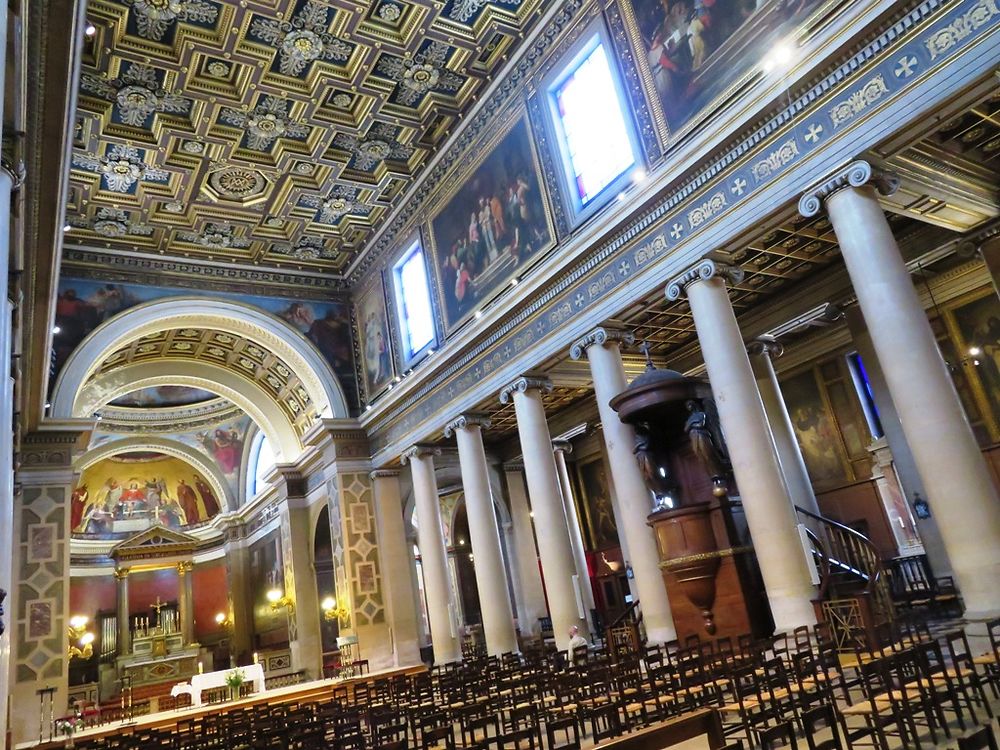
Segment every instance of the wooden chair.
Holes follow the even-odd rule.
[[[580,750],[581,746],[578,723],[573,717],[568,717],[547,722],[546,728],[547,750]],[[563,741],[559,742],[558,737],[561,733]]]
[[[838,722],[834,706],[830,704],[823,704],[807,710],[801,716],[805,736],[809,750],[844,750],[840,735]],[[830,732],[830,737],[819,741],[816,736],[819,732]]]
[[[791,748],[791,750],[797,750],[797,746],[795,732],[791,721],[786,721],[764,730],[760,732],[759,741],[759,746],[761,750],[775,750],[779,748]]]
[[[951,665],[950,669],[958,694],[967,706],[974,724],[978,722],[973,704],[977,703],[983,706],[988,716],[992,718],[993,714],[983,688],[983,682],[976,669],[965,632],[961,628],[945,634],[945,641]]]
[[[420,750],[455,750],[454,726],[448,725],[425,729],[421,734],[420,742],[419,746]]]
[[[990,724],[981,728],[965,737],[959,738],[958,743],[958,750],[998,750],[998,742]]]

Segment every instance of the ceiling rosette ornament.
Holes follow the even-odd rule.
[[[314,0],[308,0],[300,10],[288,21],[259,17],[255,17],[250,28],[250,35],[277,48],[279,72],[284,75],[299,76],[311,62],[318,60],[344,62],[348,60],[353,50],[353,46],[328,33],[332,9]]]
[[[252,242],[245,238],[236,236],[232,225],[225,223],[218,223],[208,222],[201,232],[183,231],[178,232],[176,236],[181,241],[199,245],[203,247],[216,250],[235,249],[245,249],[251,246]]]
[[[327,249],[325,241],[320,238],[308,236],[302,236],[292,245],[272,245],[273,252],[302,260],[315,260],[321,258],[336,257],[336,251]]]
[[[99,173],[106,188],[115,192],[129,192],[135,184],[142,181],[165,182],[169,177],[169,173],[164,170],[151,166],[144,161],[138,149],[129,145],[113,144],[103,156],[75,153],[73,157],[73,165]]]
[[[299,205],[317,209],[316,221],[325,224],[335,224],[347,214],[355,214],[365,216],[371,213],[371,208],[361,203],[357,197],[358,189],[338,184],[326,197],[319,195],[307,195],[299,198]]]
[[[214,23],[218,16],[218,6],[204,0],[125,0],[132,6],[138,34],[147,39],[158,42],[162,41],[169,27],[177,21],[205,23]]]
[[[310,132],[309,126],[292,120],[288,113],[288,103],[275,95],[267,95],[251,110],[240,110],[224,108],[219,116],[220,121],[239,128],[244,128],[247,148],[259,151],[266,151],[276,139],[284,137],[302,139],[308,136]]]
[[[161,84],[161,77],[153,67],[131,63],[119,77],[114,79],[107,79],[104,75],[86,72],[81,76],[81,89],[116,104],[122,123],[141,128],[154,113],[161,112],[176,114],[187,114],[191,108],[191,101],[163,88]]]
[[[130,235],[147,237],[153,234],[153,227],[132,221],[129,213],[123,210],[105,207],[100,207],[92,220],[82,219],[70,219],[68,223],[75,228],[89,229],[100,236],[110,239],[126,237]]]
[[[352,153],[353,157],[353,167],[365,171],[371,171],[379,164],[387,159],[392,159],[404,161],[410,158],[414,152],[414,148],[398,143],[397,139],[398,129],[387,123],[376,123],[363,139],[343,132],[336,134],[333,140],[334,145]]]
[[[407,106],[415,106],[427,92],[436,91],[444,93],[454,93],[460,89],[467,79],[445,68],[451,48],[446,44],[436,41],[430,41],[418,52],[409,58],[403,58],[392,55],[383,55],[377,63],[376,71],[397,83],[396,97],[399,102]]]

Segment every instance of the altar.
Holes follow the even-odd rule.
[[[171,697],[176,697],[183,694],[190,694],[192,706],[202,706],[201,696],[203,691],[227,686],[227,678],[236,670],[232,669],[224,670],[197,674],[191,677],[189,683],[177,683],[171,690]],[[263,666],[259,663],[237,668],[243,675],[243,683],[253,683],[253,693],[258,694],[263,693],[265,689],[265,682]]]

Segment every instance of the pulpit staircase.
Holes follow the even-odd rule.
[[[839,651],[853,651],[855,647],[874,648],[880,644],[880,631],[894,619],[894,611],[888,574],[877,549],[869,538],[846,525],[796,506],[796,510],[804,526],[810,543],[812,555],[819,572],[820,584],[815,604],[818,619],[828,624]]]

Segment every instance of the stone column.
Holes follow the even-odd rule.
[[[66,714],[68,703],[69,660],[67,655],[70,575],[70,519],[72,490],[74,483],[72,464],[75,452],[87,444],[92,423],[82,420],[49,420],[44,431],[29,433],[22,438],[20,491],[15,500],[15,546],[4,553],[13,555],[15,585],[5,610],[9,612],[10,638],[17,648],[11,655],[9,729],[12,746],[38,740],[40,725],[47,739],[51,728],[47,706],[44,714],[40,713],[38,689],[53,688],[52,705],[55,719]]]
[[[512,556],[518,572],[519,594],[516,598],[518,613],[518,625],[522,636],[536,635],[540,632],[539,619],[548,615],[548,611],[542,582],[531,514],[523,474],[523,464],[504,464],[504,470],[510,504],[513,542]]]
[[[779,463],[766,414],[723,277],[739,282],[743,271],[704,259],[668,284],[666,295],[671,301],[687,295],[718,412],[777,632],[789,632],[801,625],[812,625],[817,621],[812,603],[815,592],[798,528],[798,522]]]
[[[572,444],[567,441],[555,441],[552,445],[563,504],[566,523],[570,537],[583,605],[589,622],[596,606],[579,515],[576,506],[567,464],[566,456],[572,452]]]
[[[227,543],[225,547],[227,574],[227,580],[229,588],[229,611],[232,617],[230,648],[231,657],[238,665],[240,658],[248,658],[253,650],[254,627],[253,618],[253,603],[251,599],[249,580],[249,556],[247,548],[238,539]]]
[[[820,515],[820,511],[800,446],[789,414],[781,393],[779,382],[772,361],[783,354],[783,346],[773,336],[759,336],[747,346],[750,361],[771,430],[780,465],[790,495],[794,504],[813,514]]]
[[[898,478],[904,498],[911,507],[917,495],[926,499],[928,495],[922,483],[913,455],[902,429],[901,423],[876,354],[861,311],[856,305],[845,310],[845,317],[854,344],[861,358],[886,442],[892,457],[892,466]],[[936,516],[924,519],[913,518],[930,565],[936,576],[952,575],[951,564],[944,546]]]
[[[114,574],[116,581],[116,591],[117,597],[116,601],[117,625],[117,655],[121,657],[129,655],[131,651],[131,642],[128,580],[129,570],[125,568],[116,568]]]
[[[452,599],[447,553],[444,540],[439,497],[435,474],[433,457],[440,454],[440,449],[420,445],[409,448],[402,456],[402,461],[410,463],[418,529],[418,540],[435,664],[442,664],[459,661],[461,657],[461,645],[457,636],[457,628],[455,620],[455,605]]]
[[[412,587],[410,567],[410,548],[404,528],[403,511],[398,470],[380,469],[370,473],[372,479],[381,566],[385,583],[387,610],[391,628],[395,667],[420,664],[420,641],[418,619]]]
[[[193,563],[189,561],[177,563],[176,569],[178,573],[179,591],[178,603],[180,626],[184,644],[186,646],[194,643],[194,622],[192,577]]]
[[[544,579],[557,647],[565,651],[569,638],[569,629],[575,625],[584,633],[590,633],[576,580],[576,567],[559,486],[559,482],[541,395],[541,390],[551,390],[553,384],[545,378],[521,377],[502,389],[500,395],[501,403],[507,403],[513,398],[516,415],[527,484],[533,510]]]
[[[652,511],[652,496],[643,479],[634,454],[635,434],[633,427],[622,422],[610,405],[611,399],[626,389],[627,382],[618,342],[633,342],[632,334],[616,327],[606,326],[595,329],[574,343],[569,353],[576,360],[586,355],[590,365],[595,395],[599,410],[611,477],[618,497],[619,531],[626,539],[648,640],[653,643],[664,643],[676,639],[676,631],[660,567],[656,541],[647,519]]]
[[[323,656],[321,618],[313,564],[313,534],[309,507],[305,505],[302,498],[290,497],[283,505],[281,512],[282,557],[284,568],[284,595],[291,600],[291,605],[286,609],[289,625],[290,647],[294,668],[307,671],[307,679],[317,679],[323,674],[322,667]]]
[[[989,471],[979,449],[925,313],[877,197],[876,187],[885,194],[894,190],[899,181],[890,176],[876,174],[869,163],[857,160],[803,195],[798,207],[804,216],[815,216],[825,205],[900,420],[928,495],[927,500],[935,515],[964,600],[967,619],[987,619],[1000,613],[1000,500]]]
[[[489,656],[518,651],[518,646],[504,562],[500,542],[498,522],[489,483],[488,468],[481,430],[491,427],[491,421],[481,415],[465,414],[450,422],[445,428],[445,437],[455,434],[459,455],[460,467],[468,517],[471,547],[474,557],[474,568],[481,609],[484,634]]]

